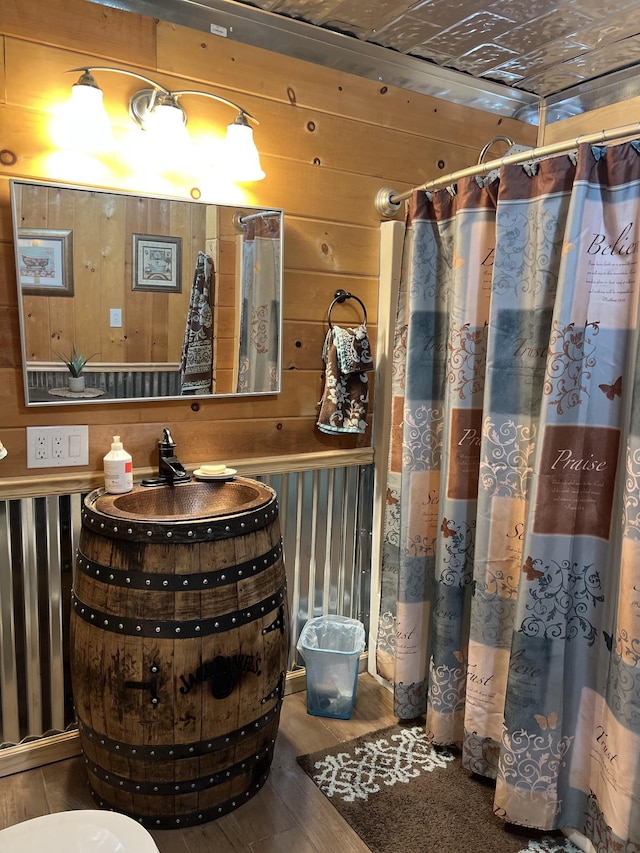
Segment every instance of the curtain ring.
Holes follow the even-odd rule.
[[[336,303],[343,303],[348,299],[354,298],[359,303],[362,308],[364,316],[364,323],[366,326],[367,320],[367,313],[366,308],[361,299],[353,294],[342,289],[340,289],[335,292],[335,297],[328,308],[327,318],[329,329],[332,329],[331,316],[331,311]]]

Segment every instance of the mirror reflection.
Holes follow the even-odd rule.
[[[12,180],[11,191],[26,405],[60,404],[250,394],[279,393],[281,371],[282,210],[209,204],[201,201],[145,196],[81,187]]]

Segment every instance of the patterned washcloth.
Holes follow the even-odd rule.
[[[214,279],[213,260],[203,252],[198,252],[183,344],[180,368],[181,394],[206,393],[213,391],[213,355],[212,298]]]
[[[325,380],[317,426],[323,432],[331,434],[344,433],[364,433],[367,425],[366,421],[369,393],[367,372],[374,369],[366,327],[364,323],[356,328],[344,329],[334,325],[327,332],[322,355],[325,366]]]

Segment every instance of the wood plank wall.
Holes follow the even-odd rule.
[[[534,145],[537,129],[519,122],[233,42],[229,40],[79,0],[3,0],[0,27],[0,438],[10,453],[0,464],[0,496],[10,496],[16,478],[34,474],[26,469],[26,426],[88,423],[90,434],[89,467],[54,471],[70,477],[99,472],[113,433],[120,433],[138,469],[153,466],[163,426],[170,426],[183,463],[330,452],[372,446],[371,427],[364,436],[325,436],[314,427],[322,385],[321,347],[326,329],[326,311],[337,288],[350,290],[366,302],[374,351],[378,312],[391,310],[388,305],[378,305],[379,221],[373,202],[378,189],[389,185],[400,192],[431,178],[475,163],[482,146],[496,134],[507,134],[520,143]],[[252,398],[188,401],[26,408],[23,397],[9,186],[12,176],[190,197],[199,178],[183,177],[188,164],[175,164],[175,175],[152,178],[102,158],[103,173],[88,182],[77,160],[70,173],[47,135],[54,109],[65,101],[77,76],[64,71],[84,65],[119,65],[152,77],[173,89],[210,89],[243,106],[261,121],[255,133],[267,178],[244,191],[240,203],[285,209],[283,387],[281,395]],[[125,75],[101,75],[106,105],[119,133],[126,132],[128,98],[140,85]],[[206,98],[191,98],[187,106],[192,136],[208,134],[213,123],[223,127],[233,119],[228,108]],[[354,300],[332,315],[337,322],[354,322],[360,317]],[[39,482],[46,482],[47,471],[37,471]]]

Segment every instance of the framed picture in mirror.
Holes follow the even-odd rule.
[[[133,233],[133,275],[132,290],[139,290],[181,293],[181,253],[182,241],[180,237],[159,236]]]
[[[21,228],[18,232],[18,276],[20,287],[23,293],[31,295],[64,296],[73,296],[72,230],[39,229]]]

